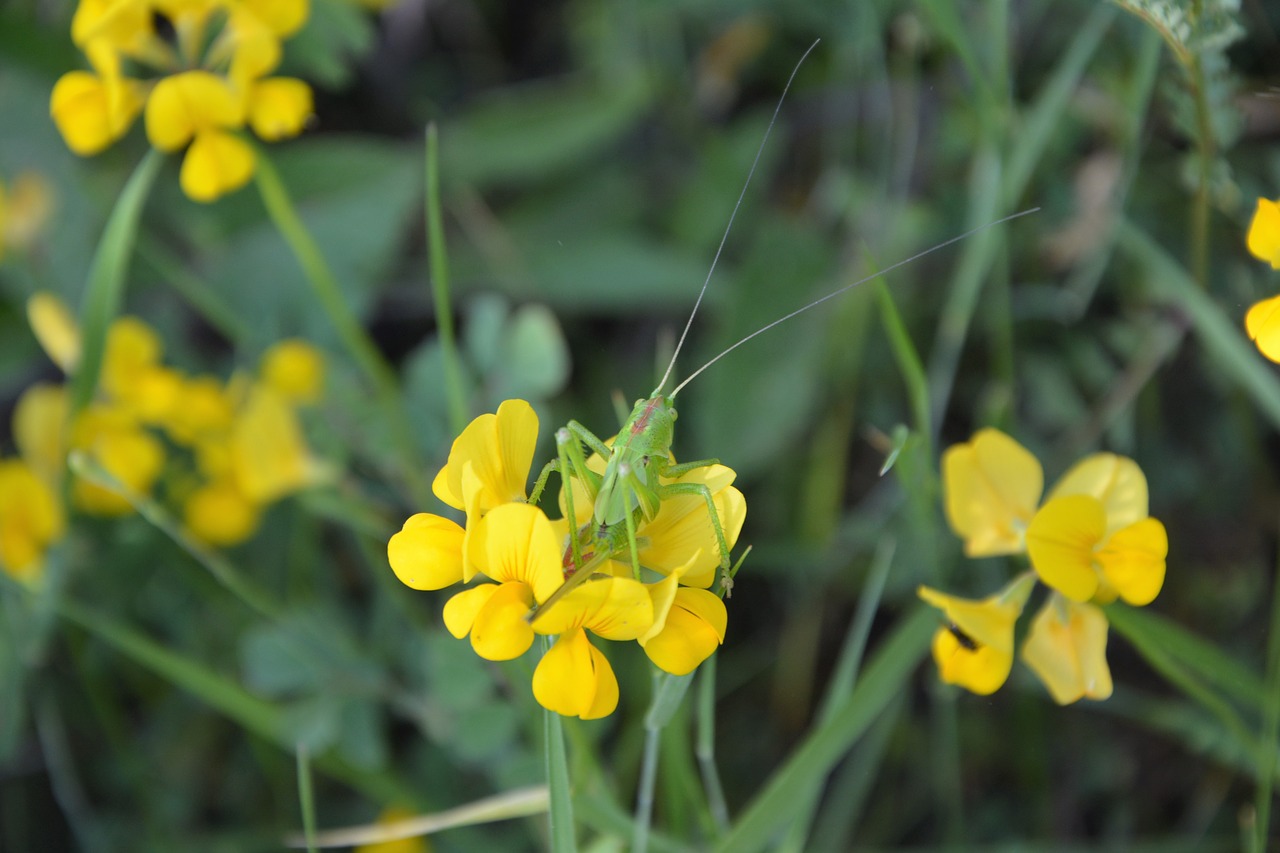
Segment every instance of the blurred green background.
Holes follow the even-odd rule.
[[[1049,483],[1081,455],[1100,448],[1135,457],[1150,481],[1151,511],[1170,531],[1169,578],[1147,614],[1195,647],[1164,646],[1168,655],[1216,662],[1231,712],[1260,732],[1276,570],[1280,381],[1244,336],[1240,318],[1280,280],[1243,249],[1254,198],[1280,194],[1280,7],[1253,1],[1220,13],[1214,4],[1145,3],[1146,19],[1107,2],[1046,2],[494,2],[403,0],[376,14],[344,0],[314,0],[307,28],[287,44],[283,69],[317,88],[316,119],[308,133],[269,151],[355,310],[399,372],[428,478],[442,465],[451,440],[423,233],[424,125],[437,122],[449,256],[472,415],[522,395],[540,411],[545,460],[553,427],[574,417],[604,437],[657,381],[709,267],[781,90],[804,49],[822,39],[795,76],[675,374],[681,378],[738,338],[814,298],[975,226],[1032,206],[1041,211],[927,256],[885,277],[896,313],[874,285],[863,286],[733,352],[681,392],[677,458],[718,457],[737,471],[751,511],[740,542],[755,547],[736,584],[718,670],[717,753],[731,812],[742,810],[809,728],[878,552],[891,561],[869,649],[925,583],[979,598],[1011,576],[1011,560],[966,561],[942,514],[936,456],[983,425],[999,425],[1043,459]],[[226,376],[286,335],[310,339],[330,356],[330,391],[307,430],[316,452],[345,471],[339,484],[276,505],[259,535],[226,557],[276,599],[284,615],[269,621],[246,607],[145,519],[77,520],[51,560],[52,591],[35,603],[6,586],[0,599],[0,850],[271,850],[301,822],[292,743],[311,747],[320,826],[366,823],[393,801],[429,811],[541,780],[541,717],[527,687],[532,661],[487,664],[439,626],[444,595],[402,588],[385,562],[385,540],[417,506],[407,496],[389,428],[251,187],[208,206],[184,198],[171,156],[146,207],[125,306],[161,330],[170,364]],[[1113,699],[1059,708],[1023,667],[991,698],[957,693],[923,663],[830,778],[804,849],[1238,849],[1251,824],[1261,758],[1113,629]],[[57,207],[38,243],[0,263],[0,450],[11,456],[8,416],[24,387],[59,376],[26,326],[24,300],[42,288],[77,304],[106,215],[147,145],[141,128],[90,160],[69,153],[47,115],[53,81],[85,62],[69,40],[70,1],[7,0],[0,10],[0,179],[35,170],[51,183]],[[566,721],[585,834],[606,851],[634,792],[650,678],[629,647],[611,655],[623,689],[618,712],[601,722]],[[668,731],[658,789],[657,843],[707,848],[686,711]],[[434,850],[537,849],[546,842],[537,819],[446,832],[432,839]],[[1179,6],[1203,12],[1180,51],[1151,22]],[[233,319],[201,306],[202,292],[215,293]]]

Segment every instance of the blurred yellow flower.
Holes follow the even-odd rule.
[[[649,587],[654,613],[652,627],[637,639],[650,660],[661,669],[674,675],[685,675],[693,671],[715,652],[723,642],[727,628],[727,611],[721,598],[705,589],[678,586],[683,572],[676,572]]]
[[[1273,268],[1280,269],[1280,203],[1264,198],[1259,198],[1248,230],[1246,239],[1248,250],[1260,260],[1270,263]]]
[[[0,569],[19,581],[30,582],[38,579],[43,568],[43,557],[48,546],[63,534],[65,522],[61,507],[53,490],[21,459],[0,460]]]
[[[1024,573],[995,595],[978,601],[954,597],[924,586],[918,588],[918,595],[929,604],[942,610],[948,623],[935,633],[932,646],[933,655],[943,681],[961,686],[979,695],[988,695],[999,689],[1008,678],[1014,655],[1014,626],[1034,586],[1034,577]]]
[[[78,324],[63,301],[47,291],[38,291],[27,300],[28,322],[42,348],[54,363],[66,374],[72,373],[79,363],[81,346]]]
[[[70,71],[56,83],[51,98],[50,113],[69,147],[81,156],[97,153],[122,136],[140,112],[144,112],[148,139],[157,150],[171,152],[186,148],[179,179],[184,192],[195,201],[211,201],[244,185],[253,176],[256,155],[241,131],[247,126],[267,142],[300,134],[313,108],[311,91],[304,81],[266,77],[281,61],[281,41],[296,32],[309,16],[308,0],[80,0],[72,25],[72,38],[83,51],[95,71]],[[145,66],[168,76],[146,81],[126,76]],[[161,30],[172,30],[173,42],[167,41]],[[164,21],[169,26],[157,29],[156,21]]]
[[[1106,659],[1107,619],[1101,609],[1091,604],[1074,602],[1056,593],[1051,595],[1034,619],[1022,651],[1022,658],[1048,688],[1055,702],[1061,705],[1069,704],[1085,697],[1097,700],[1107,699],[1112,694],[1112,681]]]
[[[184,522],[190,533],[202,541],[215,546],[224,547],[238,544],[250,538],[257,529],[260,521],[262,505],[247,498],[231,479],[208,483],[198,488],[187,497],[183,505]]]
[[[287,339],[271,346],[263,355],[259,371],[262,382],[286,399],[295,404],[313,404],[319,400],[324,390],[325,366],[324,358],[320,351],[308,343],[298,339]]]

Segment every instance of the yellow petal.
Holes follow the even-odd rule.
[[[128,491],[140,495],[149,494],[163,467],[165,458],[163,446],[149,433],[139,428],[112,423],[114,415],[87,410],[76,428],[76,446],[85,450]],[[76,504],[89,513],[101,515],[122,515],[132,511],[132,507],[126,498],[82,479],[76,479],[73,494]]]
[[[234,134],[220,131],[204,130],[197,134],[184,158],[180,174],[180,183],[186,195],[194,201],[210,202],[245,185],[254,174],[255,156],[252,148],[245,140]]]
[[[163,353],[163,345],[157,332],[141,319],[131,316],[122,316],[113,321],[109,329],[102,363],[102,382],[104,390],[111,396],[127,400],[139,375],[159,363]]]
[[[971,557],[1016,553],[1024,549],[1023,532],[1035,510],[1043,489],[1043,474],[1039,461],[1017,442],[998,430],[987,428],[976,433],[969,443],[952,446],[943,454],[943,470],[946,515],[952,528],[965,542],[965,554]]]
[[[562,635],[543,657],[535,671],[532,684],[535,697],[542,706],[565,716],[576,716],[585,719],[594,719],[609,715],[617,707],[618,691],[616,678],[605,656],[591,644],[582,630],[578,629]]]
[[[1109,453],[1100,453],[1089,456],[1072,467],[1059,481],[1049,495],[1049,499],[1075,494],[1092,496],[1101,503],[1105,514],[1108,534],[1148,516],[1148,489],[1146,479],[1136,462],[1129,458]]]
[[[657,515],[638,532],[643,541],[639,553],[641,565],[663,574],[688,563],[692,555],[702,552],[697,561],[688,566],[682,582],[689,586],[707,588],[714,582],[720,567],[721,553],[705,500],[700,495],[675,495],[663,501]],[[693,470],[677,481],[683,483],[704,483],[713,491],[713,499],[728,546],[733,548],[745,520],[746,509],[745,500],[740,491],[729,485],[735,473],[725,466],[717,465]]]
[[[653,621],[653,605],[648,588],[634,579],[601,575],[581,584],[539,615],[533,627],[537,633],[548,635],[562,634],[582,626],[607,640],[633,640],[648,631]]]
[[[430,853],[430,848],[426,840],[421,835],[388,841],[366,843],[355,848],[353,853]],[[403,808],[392,806],[380,813],[376,821],[377,826],[392,827],[401,822],[420,817],[416,812]]]
[[[39,343],[49,357],[66,374],[71,374],[78,364],[80,357],[81,340],[78,324],[70,310],[60,298],[47,291],[38,291],[27,300],[27,313],[29,324]]]
[[[171,438],[179,444],[194,445],[208,441],[213,435],[222,440],[232,425],[235,415],[234,406],[222,382],[213,376],[198,376],[184,381],[179,391],[179,401],[169,413],[165,426]]]
[[[1162,523],[1153,518],[1145,518],[1117,532],[1098,550],[1096,558],[1106,579],[1124,601],[1135,606],[1144,606],[1154,600],[1162,586],[1165,574],[1168,549],[1167,533]]]
[[[455,594],[447,601],[443,610],[443,620],[447,630],[456,638],[460,639],[469,635],[475,622],[477,615],[499,588],[498,584],[482,584]]]
[[[1055,702],[1061,705],[1072,703],[1083,697],[1099,700],[1108,698],[1112,692],[1112,681],[1105,655],[1108,623],[1101,609],[1091,604],[1073,602],[1054,593],[1034,619],[1022,651],[1023,659],[1049,690]]]
[[[437,497],[456,508],[463,508],[466,496],[462,487],[462,471],[469,462],[483,487],[476,504],[480,516],[502,503],[526,500],[525,487],[537,439],[538,418],[531,406],[523,400],[507,400],[500,405],[497,414],[485,414],[474,419],[453,443],[448,462],[432,485]]]
[[[679,588],[661,629],[656,635],[641,637],[640,642],[650,660],[661,669],[674,675],[684,675],[693,671],[714,652],[723,641],[727,625],[727,613],[722,599],[705,589]]]
[[[247,401],[233,424],[231,440],[232,463],[236,482],[247,497],[259,503],[269,503],[317,482],[322,477],[308,451],[295,413],[276,393],[262,386],[256,386],[250,392]]]
[[[518,581],[528,584],[538,602],[544,601],[563,583],[562,554],[550,523],[540,509],[524,503],[508,503],[497,507],[476,523],[466,545],[469,558],[489,577],[500,582]]]
[[[300,28],[308,18],[310,9],[309,0],[241,0],[240,7],[276,35],[282,38],[290,36]]]
[[[1027,548],[1033,568],[1044,583],[1074,601],[1081,602],[1089,600],[1098,589],[1099,577],[1093,566],[1093,549],[1104,539],[1106,522],[1102,504],[1094,498],[1084,495],[1067,495],[1047,502],[1033,518],[1026,534]]]
[[[197,539],[217,547],[229,547],[249,539],[257,529],[260,519],[260,506],[251,501],[230,481],[221,481],[200,487],[187,498],[184,505],[184,516],[187,528]]]
[[[948,622],[960,629],[961,634],[974,644],[1012,655],[1013,649],[1013,628],[1034,586],[1034,577],[1028,572],[1016,578],[994,595],[981,600],[972,600],[949,595],[925,586],[919,587],[917,591],[920,598],[931,605],[942,610]]]
[[[90,72],[73,71],[65,74],[58,80],[51,95],[50,110],[51,116],[69,148],[78,155],[87,156],[98,153],[124,134],[143,105],[141,90],[136,81],[122,80],[110,85]]]
[[[325,371],[324,357],[313,345],[299,339],[287,339],[271,346],[263,355],[260,370],[262,381],[288,401],[299,404],[312,404],[319,400],[323,391]]]
[[[1271,264],[1273,268],[1280,269],[1280,205],[1268,199],[1259,198],[1247,235],[1247,247],[1255,257]]]
[[[533,603],[532,593],[528,585],[518,581],[501,584],[476,614],[474,623],[471,628],[471,643],[477,654],[488,660],[509,660],[520,656],[531,647],[534,637],[534,632],[527,618]]]
[[[70,409],[68,395],[64,386],[37,384],[27,388],[19,398],[13,414],[13,437],[19,453],[39,478],[52,488],[59,488],[65,466],[68,446],[67,428]]]
[[[1280,363],[1280,296],[1275,296],[1261,301],[1253,305],[1246,314],[1245,323],[1247,334],[1264,356],[1274,362]]]
[[[441,589],[462,581],[462,552],[464,532],[462,527],[448,519],[425,513],[418,513],[407,519],[401,530],[392,536],[388,544],[388,560],[395,574],[406,585],[416,589],[427,590]]]
[[[153,146],[163,151],[177,151],[202,132],[215,128],[233,128],[243,125],[243,114],[241,106],[227,81],[223,78],[205,71],[193,70],[162,78],[155,86],[147,101],[145,119],[147,136]]]
[[[21,459],[0,460],[0,568],[18,580],[31,581],[39,575],[45,551],[49,544],[61,536],[66,526],[61,506],[52,490]]]
[[[304,82],[298,79],[281,77],[262,80],[252,86],[248,114],[248,121],[254,132],[265,141],[276,141],[298,135],[304,128],[313,111],[312,89]]]
[[[946,683],[955,684],[979,695],[988,695],[998,690],[1007,679],[1012,666],[1013,654],[987,645],[970,649],[949,628],[941,628],[935,633],[931,648],[941,679]]]

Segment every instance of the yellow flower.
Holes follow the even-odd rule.
[[[43,230],[53,211],[53,192],[48,182],[36,172],[22,172],[16,177],[10,190],[6,191],[4,184],[0,181],[0,260],[10,248],[21,250],[30,248]]]
[[[1280,204],[1265,198],[1259,198],[1247,235],[1247,246],[1249,251],[1260,260],[1270,263],[1273,268],[1280,269]]]
[[[82,413],[72,430],[72,446],[87,453],[130,492],[141,495],[149,494],[164,465],[165,456],[163,447],[157,439],[140,427],[128,413],[100,403],[92,405]],[[110,490],[77,478],[73,488],[73,498],[80,508],[92,514],[112,516],[130,513],[132,506],[126,498]]]
[[[66,465],[67,447],[67,423],[70,410],[69,400],[65,387],[45,384],[37,384],[27,388],[19,398],[13,414],[12,429],[14,441],[20,454],[37,476],[53,490],[59,490]]]
[[[258,527],[261,515],[261,505],[247,498],[232,480],[227,479],[203,485],[188,495],[183,505],[185,524],[191,534],[202,541],[218,547],[226,547],[238,544],[250,538]]]
[[[1086,495],[1066,495],[1049,501],[1034,517],[1027,531],[1027,546],[1033,567],[1044,583],[1073,601],[1082,602],[1095,598],[1103,602],[1114,600],[1117,594],[1130,605],[1144,606],[1155,598],[1163,584],[1168,543],[1165,527],[1155,518],[1144,517],[1112,532],[1105,506],[1096,498]]]
[[[1246,314],[1245,323],[1247,334],[1263,355],[1273,362],[1280,363],[1280,296],[1275,296],[1261,301],[1253,305]]]
[[[533,640],[533,629],[526,618],[533,605],[545,601],[563,582],[560,547],[551,525],[540,509],[523,503],[507,503],[495,508],[475,524],[477,530],[465,540],[469,560],[498,584],[484,584],[457,594],[446,603],[444,617],[446,627],[457,639],[470,635],[473,647],[480,656],[492,660],[513,659],[527,651]]]
[[[428,590],[440,589],[463,581],[463,559],[464,529],[451,520],[427,513],[417,513],[405,521],[402,530],[393,535],[388,543],[388,560],[397,577],[405,584],[415,589]]]
[[[261,503],[270,502],[324,480],[328,474],[311,455],[303,438],[296,414],[276,392],[262,385],[257,385],[249,389],[248,396],[231,426],[230,441],[230,457],[234,476],[239,487],[250,500]]]
[[[727,612],[722,599],[707,590],[677,586],[683,572],[675,572],[663,580],[648,587],[653,600],[654,618],[652,627],[637,640],[651,661],[661,669],[674,675],[685,675],[693,671],[716,651],[723,642],[727,626]]]
[[[496,414],[485,414],[474,419],[453,443],[448,460],[433,482],[433,491],[438,498],[455,509],[467,509],[469,522],[483,516],[495,507],[509,502],[526,500],[526,484],[535,449],[538,429],[538,416],[525,400],[506,400],[500,405]],[[477,477],[470,506],[463,487],[463,472],[469,464]]]
[[[1061,705],[1069,704],[1084,697],[1101,701],[1112,694],[1112,681],[1105,655],[1108,624],[1103,611],[1094,605],[1074,602],[1057,594],[1052,594],[1034,619],[1022,652],[1022,658],[1048,688],[1054,700]]]
[[[296,404],[312,404],[319,400],[324,390],[325,368],[324,357],[315,347],[300,339],[287,339],[271,346],[263,355],[260,368],[261,381],[290,402]]]
[[[926,602],[942,610],[949,624],[939,629],[933,639],[932,650],[942,681],[959,685],[979,695],[988,695],[999,689],[1007,679],[1012,666],[1014,647],[1014,626],[1034,586],[1034,577],[1024,573],[995,595],[979,601],[950,596],[927,587],[920,586],[917,593]]]
[[[44,553],[48,546],[62,535],[65,523],[61,507],[52,489],[34,473],[26,463],[19,459],[0,460],[0,569],[20,581],[29,582],[38,578],[43,566]]]
[[[946,515],[952,528],[965,542],[966,556],[977,557],[1016,553],[1024,548],[1023,535],[1039,501],[1043,488],[1043,472],[1036,458],[1013,439],[996,429],[988,428],[978,431],[967,444],[954,445],[945,452],[942,459]]]
[[[285,78],[261,79],[281,62],[281,40],[299,29],[310,13],[308,0],[81,0],[72,23],[73,39],[83,49],[96,73],[72,70],[55,84],[49,111],[70,148],[80,155],[95,154],[123,135],[139,112],[145,110],[146,133],[153,146],[164,152],[187,148],[179,178],[185,194],[197,201],[211,201],[244,185],[254,173],[254,151],[238,132],[247,124],[267,142],[299,134],[312,110],[311,90],[301,81]],[[168,75],[146,82],[125,76],[126,59],[128,69],[152,68]],[[152,25],[155,17],[165,20],[172,42]]]
[[[63,301],[53,294],[46,291],[38,291],[27,300],[28,322],[43,350],[65,374],[71,374],[79,363],[81,348],[79,325]]]
[[[653,601],[647,588],[634,579],[598,576],[573,589],[534,622],[534,630],[541,634],[559,634],[556,642],[539,663],[533,678],[533,691],[536,699],[544,707],[566,716],[594,719],[610,715],[616,707],[618,696],[617,680],[606,657],[592,645],[585,632],[589,630],[606,639],[621,641],[638,639],[649,631],[654,620]]]

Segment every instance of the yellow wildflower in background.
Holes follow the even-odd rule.
[[[53,489],[38,477],[29,465],[21,459],[2,459],[0,463],[0,570],[21,581],[30,582],[40,577],[45,549],[63,534],[65,522],[61,507]]]
[[[997,594],[979,601],[954,597],[924,586],[919,587],[918,594],[927,603],[942,610],[948,623],[935,633],[932,645],[933,654],[943,681],[961,686],[979,695],[987,695],[995,692],[1005,683],[1011,670],[1014,657],[1014,627],[1034,586],[1034,578],[1023,574]]]
[[[11,250],[23,251],[30,248],[37,240],[52,214],[53,208],[53,192],[48,182],[36,172],[20,172],[9,187],[0,179],[0,261]]]
[[[138,115],[144,112],[147,137],[155,148],[169,153],[186,149],[179,179],[184,192],[193,200],[209,202],[244,185],[253,176],[256,154],[242,131],[247,126],[267,142],[300,134],[313,108],[311,89],[299,79],[267,77],[281,62],[281,42],[300,28],[310,14],[308,0],[81,0],[72,23],[72,39],[87,57],[94,72],[73,71],[63,75],[51,94],[50,113],[69,148],[84,157],[101,151],[125,134]],[[158,19],[168,23],[176,37],[172,44],[155,28]],[[128,76],[128,71],[148,69],[161,75],[148,81]]]
[[[1259,197],[1247,234],[1246,242],[1249,252],[1259,259],[1270,264],[1273,269],[1280,269],[1280,203]],[[1249,309],[1245,317],[1245,325],[1248,336],[1253,340],[1261,353],[1273,362],[1280,363],[1280,295],[1257,302]]]
[[[1088,602],[1109,603],[1119,598],[1131,606],[1146,606],[1158,595],[1165,578],[1168,541],[1164,524],[1148,515],[1148,488],[1145,476],[1134,460],[1104,452],[1086,457],[1065,473],[1039,507],[1043,478],[1040,462],[1013,439],[995,429],[983,429],[968,443],[949,448],[942,459],[947,518],[971,557],[1026,552],[1035,575],[1024,575],[1000,595],[974,603],[921,587],[921,598],[944,610],[950,623],[934,636],[934,652],[943,680],[982,694],[993,692],[1006,680],[1013,661],[1013,627],[1036,577],[1055,592],[1035,619],[1021,655],[1059,703],[1109,697],[1112,687],[1105,657],[1107,623],[1104,611]]]
[[[367,843],[356,847],[353,853],[429,853],[431,848],[424,836],[413,836],[389,841]],[[416,813],[405,808],[393,806],[384,810],[377,818],[376,823],[381,826],[386,825],[391,825],[417,817]]]

